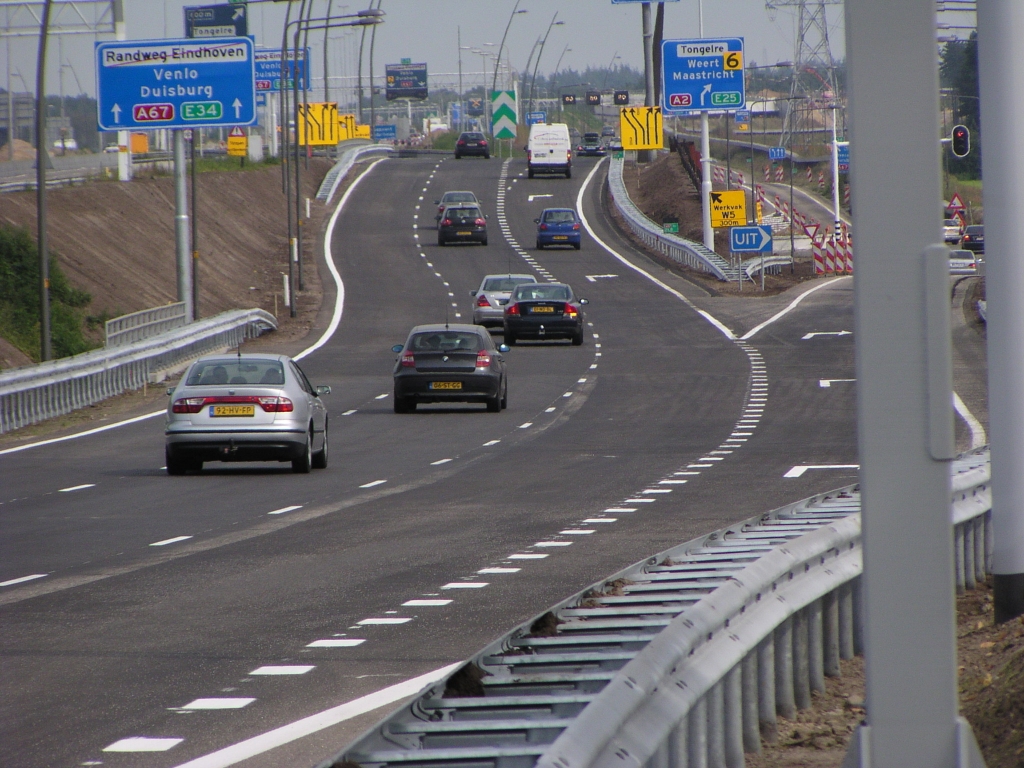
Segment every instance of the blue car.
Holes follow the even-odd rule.
[[[536,221],[537,227],[536,249],[540,250],[549,245],[571,245],[578,251],[581,246],[581,224],[579,218],[574,210],[570,208],[550,208],[544,210]]]

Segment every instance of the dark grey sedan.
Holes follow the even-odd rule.
[[[463,324],[416,325],[404,344],[395,345],[391,350],[399,355],[394,370],[394,412],[403,414],[415,411],[419,403],[458,402],[485,403],[489,412],[498,412],[507,406],[508,389],[505,363],[502,353],[509,351],[507,346],[496,347],[490,334],[483,326]]]
[[[582,345],[584,338],[584,317],[582,306],[588,304],[587,299],[576,297],[569,285],[561,283],[521,284],[514,289],[504,309],[504,339],[506,344],[511,345],[524,338],[541,340],[554,339],[569,339],[573,345]]]

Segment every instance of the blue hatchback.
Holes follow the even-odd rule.
[[[550,208],[544,210],[536,221],[537,227],[536,249],[540,250],[549,245],[571,245],[578,251],[581,246],[581,226],[580,221],[575,211],[569,208]]]

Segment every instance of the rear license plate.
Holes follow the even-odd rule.
[[[430,382],[430,389],[435,390],[462,390],[462,382],[454,381],[456,382]]]
[[[555,240],[567,240],[569,236],[565,235],[554,235],[553,238]]]
[[[459,236],[468,236],[472,235],[472,231],[458,231],[456,234]]]
[[[554,313],[554,307],[548,306],[536,306],[531,308],[531,313]]]
[[[255,415],[255,405],[214,405],[210,407],[210,417],[251,417]]]

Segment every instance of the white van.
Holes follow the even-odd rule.
[[[565,123],[543,124],[539,123],[531,125],[527,148],[528,176],[532,178],[539,173],[564,173],[566,178],[571,178],[572,150],[568,127]]]

